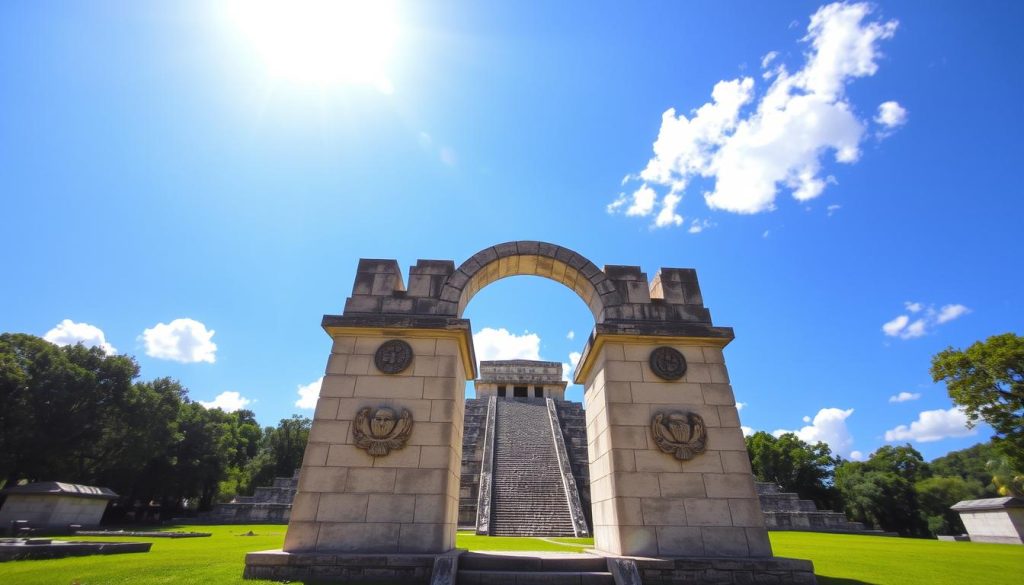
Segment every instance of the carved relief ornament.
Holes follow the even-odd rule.
[[[374,357],[374,362],[377,369],[386,374],[396,374],[405,370],[411,364],[413,357],[413,351],[411,346],[405,341],[397,339],[384,342],[376,351]]]
[[[662,346],[653,350],[650,355],[649,364],[655,375],[665,380],[673,381],[681,378],[685,375],[687,368],[687,364],[684,355],[674,348],[667,346]]]
[[[394,449],[400,449],[404,447],[412,431],[413,425],[412,413],[408,409],[403,409],[400,416],[396,416],[396,411],[388,407],[371,408],[366,407],[359,410],[355,418],[352,429],[355,446],[366,450],[372,457],[387,456]]]
[[[654,439],[659,449],[666,453],[670,453],[680,460],[688,460],[705,451],[707,444],[707,432],[702,417],[692,412],[671,411],[659,411],[652,416],[651,428]]]

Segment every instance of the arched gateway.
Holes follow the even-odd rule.
[[[461,317],[471,297],[490,283],[509,276],[534,275],[556,280],[577,293],[591,310],[596,324],[582,352],[574,381],[584,385],[595,549],[610,558],[643,557],[674,560],[658,565],[637,561],[644,579],[671,583],[673,571],[713,571],[717,579],[731,571],[737,582],[754,573],[771,573],[783,582],[814,582],[808,562],[773,558],[721,349],[733,339],[732,328],[713,326],[693,269],[662,268],[651,282],[637,266],[597,266],[573,250],[542,242],[516,241],[485,248],[456,268],[452,261],[420,260],[410,269],[407,287],[395,260],[362,259],[342,315],[325,315],[321,324],[333,340],[283,549],[248,555],[246,577],[360,581],[391,577],[410,582],[438,581],[455,563],[465,381],[477,377],[470,322]]]

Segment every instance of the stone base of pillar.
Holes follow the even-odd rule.
[[[394,583],[432,585],[454,585],[457,568],[457,559],[464,551],[458,550],[437,554],[361,554],[310,552],[284,552],[280,549],[247,553],[243,578],[304,583],[308,585],[335,583]]]
[[[701,583],[712,583],[725,585],[756,584],[766,583],[785,584],[816,585],[816,580],[812,561],[779,557],[753,558],[700,557],[665,559],[630,557],[617,557],[623,559],[632,560],[635,564],[639,577],[644,585],[659,585]],[[613,565],[614,558],[609,557],[609,566]]]

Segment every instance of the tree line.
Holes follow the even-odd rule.
[[[228,413],[193,402],[179,382],[166,378],[139,382],[139,366],[130,356],[106,355],[101,348],[56,345],[28,334],[0,334],[0,482],[8,486],[24,481],[54,480],[109,487],[121,496],[108,510],[108,522],[174,517],[186,509],[208,510],[215,502],[253,493],[255,486],[269,485],[275,476],[289,476],[300,466],[311,424],[308,418],[294,416],[262,429],[249,409]],[[881,447],[865,461],[847,461],[834,455],[825,443],[808,444],[791,433],[777,437],[759,431],[746,439],[753,471],[758,480],[775,482],[826,509],[838,510],[868,526],[909,536],[962,533],[963,525],[949,507],[963,499],[1024,494],[1024,338],[1005,333],[961,350],[949,348],[933,357],[932,378],[946,383],[953,401],[962,406],[971,421],[984,420],[997,431],[991,442],[943,456],[927,464],[911,445]]]
[[[826,443],[808,444],[791,433],[776,437],[759,431],[746,439],[753,470],[758,480],[775,482],[824,508],[845,512],[849,518],[871,527],[908,536],[930,536],[965,532],[958,515],[948,508],[961,500],[1017,495],[1024,496],[1024,338],[1008,332],[975,343],[963,350],[950,347],[933,356],[930,371],[934,382],[945,382],[951,400],[965,411],[971,426],[981,420],[992,426],[996,433],[991,441],[951,453],[927,463],[913,446],[882,446],[865,461],[847,461],[833,454]]]
[[[746,439],[755,478],[759,481],[773,482],[805,499],[814,501],[819,508],[844,512],[850,520],[861,522],[868,527],[907,536],[928,537],[943,534],[963,534],[964,529],[958,514],[948,509],[958,501],[1012,495],[1020,486],[1012,487],[1012,464],[991,442],[952,452],[929,463],[910,445],[880,447],[866,461],[849,461],[834,455],[825,443],[808,444],[790,432],[777,437],[758,431]]]
[[[309,419],[296,416],[281,421],[276,427],[261,428],[250,410],[227,413],[219,409],[208,409],[188,398],[188,390],[169,377],[139,382],[139,366],[131,356],[107,355],[102,350],[81,345],[57,346],[35,336],[23,334],[1,334],[0,341],[0,482],[9,487],[23,481],[57,481],[109,487],[121,496],[108,510],[108,521],[165,519],[181,513],[187,508],[204,510],[237,494],[251,494],[255,486],[268,484],[278,475],[290,476],[301,462],[310,427]]]

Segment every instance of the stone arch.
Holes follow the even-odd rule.
[[[535,241],[513,241],[485,248],[465,261],[446,280],[441,295],[442,299],[457,302],[457,316],[461,317],[470,300],[484,287],[502,278],[520,275],[531,275],[543,277],[560,283],[576,293],[588,306],[597,323],[603,322],[608,308],[623,305],[623,300],[619,292],[603,271],[592,262],[577,252],[558,245]]]

